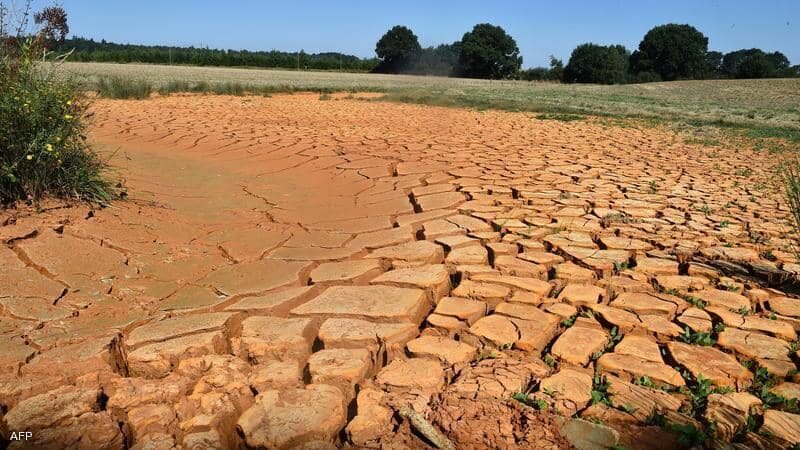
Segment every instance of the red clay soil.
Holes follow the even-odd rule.
[[[787,402],[767,407],[747,390],[764,380],[753,375],[761,368],[773,377],[773,391],[786,399],[798,396],[796,332],[800,327],[800,301],[766,284],[799,273],[785,222],[789,214],[767,180],[776,161],[758,151],[688,145],[669,131],[536,119],[532,114],[470,111],[305,95],[270,97],[175,96],[139,101],[96,101],[91,137],[125,182],[130,198],[101,209],[50,202],[43,212],[0,211],[0,433],[11,448],[417,448],[429,448],[430,440],[399,411],[409,407],[458,448],[674,447],[686,444],[686,430],[716,430],[711,441],[787,447],[800,440],[800,417]],[[694,410],[688,392],[701,374],[720,389]],[[33,431],[32,441],[10,440],[19,431]],[[747,414],[755,416],[756,428],[747,428]],[[699,345],[706,332],[714,345]],[[525,393],[526,405],[511,399]]]

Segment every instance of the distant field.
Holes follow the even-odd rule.
[[[545,112],[553,112],[675,121],[696,125],[717,125],[740,127],[756,130],[764,134],[800,140],[800,79],[724,80],[690,81],[607,86],[601,85],[576,85],[515,81],[496,81],[418,76],[228,68],[94,63],[67,63],[64,67],[92,88],[102,76],[147,81],[157,88],[177,81],[193,83],[203,82],[212,84],[235,83],[248,88],[281,91],[358,91],[385,92],[387,100],[440,105]]]

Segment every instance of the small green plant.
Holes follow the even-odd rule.
[[[533,407],[535,409],[540,411],[544,411],[549,408],[549,404],[543,399],[535,398],[528,394],[519,392],[512,395],[513,399],[527,406]]]
[[[692,331],[687,325],[682,333],[679,337],[682,341],[691,344],[695,344],[703,346],[713,346],[716,341],[710,333],[696,332]]]
[[[693,425],[688,423],[686,424],[670,424],[665,428],[669,431],[677,435],[678,443],[684,448],[694,448],[703,445],[709,438],[708,434],[707,434]]]
[[[570,317],[563,319],[561,323],[566,327],[571,327],[574,323],[576,319],[576,316],[570,316]]]
[[[745,177],[749,177],[753,172],[752,168],[747,167],[749,168],[742,168],[738,169],[735,171],[735,175]]]
[[[555,367],[556,364],[556,360],[548,353],[546,353],[543,358],[543,360],[550,368]]]
[[[713,211],[711,209],[707,204],[704,204],[696,209],[706,215],[710,215]]]
[[[611,406],[608,391],[610,384],[605,377],[599,374],[595,374],[593,378],[593,385],[591,393],[591,404],[603,404],[607,406]]]
[[[700,309],[704,309],[707,305],[707,303],[701,299],[697,297],[689,295],[688,294],[685,298],[686,301],[695,307]]]
[[[656,194],[658,191],[658,185],[656,181],[657,180],[650,180],[648,184],[648,193],[652,194]]]
[[[499,357],[499,354],[494,351],[495,350],[491,350],[483,349],[479,354],[477,360],[478,362],[488,359],[495,359]]]
[[[739,308],[738,313],[743,316],[747,316],[751,314],[751,310],[748,308],[743,306]]]
[[[726,220],[722,220],[719,224],[719,228],[722,229],[726,228],[730,226],[730,221]]]
[[[640,385],[646,387],[653,388],[657,387],[655,385],[649,377],[645,376],[638,376],[634,381],[635,384]]]
[[[616,273],[618,273],[628,269],[628,263],[626,262],[614,262],[614,269]]]

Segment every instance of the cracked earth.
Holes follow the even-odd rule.
[[[787,448],[800,440],[800,416],[789,401],[799,395],[797,332],[800,326],[800,300],[775,287],[799,273],[784,224],[789,214],[768,182],[774,163],[766,153],[689,145],[664,130],[609,127],[590,122],[541,121],[531,114],[471,111],[362,101],[338,96],[323,102],[314,94],[269,97],[174,96],[143,101],[96,101],[90,139],[116,164],[131,197],[100,210],[55,204],[38,214],[0,212],[0,436],[30,429],[34,441],[10,443],[11,448],[410,448],[430,448],[434,444],[412,417],[422,418],[457,448],[608,448],[675,448],[684,444],[669,425],[688,425],[708,432],[719,445],[733,441],[750,448]],[[774,380],[767,389],[784,402],[766,405],[755,390],[766,376]],[[700,377],[715,388],[699,405],[692,393]]]

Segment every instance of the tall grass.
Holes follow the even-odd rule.
[[[118,77],[102,77],[98,80],[97,87],[98,93],[101,97],[119,99],[144,99],[149,97],[153,91],[153,85],[149,82],[144,80],[130,79]]]
[[[251,95],[257,95],[268,96],[275,93],[310,92],[317,92],[323,95],[329,94],[337,90],[326,87],[312,88],[287,85],[276,85],[262,86],[231,81],[221,82],[210,82],[204,81],[192,82],[184,80],[171,80],[156,88],[151,82],[141,79],[118,77],[104,77],[99,78],[96,85],[97,94],[103,98],[120,99],[145,99],[150,97],[152,93],[156,92],[160,95],[168,95],[178,93],[189,93],[238,96]]]
[[[5,205],[21,200],[37,202],[46,195],[98,202],[110,201],[114,189],[103,176],[104,164],[91,149],[85,139],[85,119],[88,103],[75,83],[61,75],[57,65],[43,67],[37,61],[40,50],[32,39],[11,50],[0,50],[0,136],[0,204]]]
[[[780,170],[780,174],[784,185],[784,195],[790,210],[793,222],[794,231],[796,236],[800,238],[800,158],[796,158],[792,160],[787,160]]]

